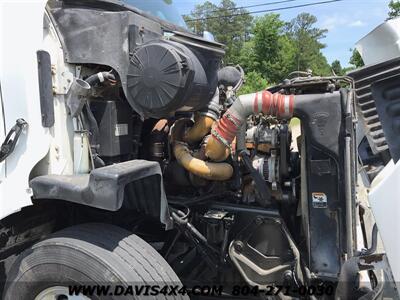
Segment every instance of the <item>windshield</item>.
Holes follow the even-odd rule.
[[[133,6],[141,10],[161,19],[175,24],[186,28],[186,25],[183,19],[178,10],[173,3],[173,0],[123,0],[127,4]]]

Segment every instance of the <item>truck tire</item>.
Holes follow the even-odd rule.
[[[180,295],[167,295],[161,294],[143,297],[132,295],[130,289],[131,287],[135,293],[135,287],[181,285],[180,280],[165,260],[152,247],[139,237],[121,228],[112,225],[92,223],[73,226],[57,232],[48,238],[37,243],[22,253],[13,264],[7,277],[3,298],[8,300],[49,299],[70,299],[68,286],[110,286],[110,290],[104,295],[87,295],[81,292],[80,299],[190,299],[186,296]],[[123,289],[126,295],[119,295]]]

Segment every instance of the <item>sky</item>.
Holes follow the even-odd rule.
[[[348,66],[349,59],[351,55],[350,48],[354,48],[355,43],[381,23],[385,21],[388,11],[388,4],[391,0],[342,0],[344,1],[286,10],[277,11],[283,20],[288,21],[295,17],[298,13],[305,12],[313,14],[318,18],[317,27],[328,29],[327,37],[321,41],[327,45],[323,52],[327,58],[329,63],[338,59],[343,67]],[[205,1],[200,0],[173,0],[181,14],[189,14],[196,4],[200,4]],[[321,0],[296,0],[291,2],[251,8],[250,7],[249,11],[255,10],[270,9],[316,2],[321,2]],[[243,6],[273,2],[277,0],[251,0],[241,1],[235,0],[237,6]],[[218,4],[220,0],[209,0],[212,2]]]

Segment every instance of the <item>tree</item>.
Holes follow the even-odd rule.
[[[269,14],[257,20],[254,29],[254,35],[255,51],[259,64],[258,72],[260,73],[271,82],[278,82],[284,79],[288,74],[294,58],[294,44],[285,34],[284,30],[286,24],[280,19],[278,14]]]
[[[238,57],[245,41],[248,39],[252,24],[252,16],[246,13],[246,9],[237,9],[235,2],[231,0],[221,0],[220,4],[216,5],[208,1],[202,4],[196,6],[190,15],[184,17],[188,27],[197,33],[201,33],[206,30],[214,34],[217,41],[226,45],[226,54],[224,59],[225,63],[237,63]]]
[[[391,0],[388,5],[389,9],[388,16],[387,20],[389,20],[394,18],[400,16],[400,1],[398,0]]]
[[[364,63],[360,54],[356,49],[350,49],[351,52],[352,50],[352,56],[350,58],[349,63],[357,68],[365,66],[364,65]]]
[[[253,29],[255,48],[255,50],[257,57],[262,59],[264,64],[269,64],[272,60],[277,58],[279,50],[278,44],[285,23],[279,19],[279,14],[268,14],[257,20]]]
[[[244,44],[239,58],[239,62],[244,68],[246,72],[253,71],[261,75],[271,83],[277,83],[284,79],[291,70],[291,66],[294,58],[294,47],[292,42],[285,33],[285,23],[280,19],[278,14],[269,14],[256,19],[253,29],[253,34],[250,40]]]
[[[251,71],[246,74],[245,79],[245,83],[241,89],[240,90],[240,94],[246,94],[255,92],[263,90],[267,87],[268,83],[266,79],[259,73],[255,71]]]
[[[327,46],[319,41],[324,38],[327,31],[326,29],[320,29],[314,26],[317,22],[317,18],[309,13],[301,13],[287,25],[287,29],[288,35],[295,45],[295,59],[293,69],[303,71],[310,69],[317,75],[330,75],[330,67],[325,57],[320,51]]]
[[[339,76],[341,76],[345,74],[344,69],[343,69],[339,60],[334,60],[331,65],[331,68],[334,73]]]
[[[243,68],[245,72],[255,71],[259,71],[260,69],[260,62],[255,50],[256,46],[254,39],[250,39],[252,40],[247,41],[244,43],[239,55],[237,63],[241,65]]]
[[[216,5],[208,1],[200,5],[197,5],[190,15],[185,17],[188,26],[197,33],[201,33],[205,30],[212,32],[215,36],[217,41],[226,45],[226,54],[224,60],[225,64],[240,64],[244,69],[246,73],[253,72],[250,78],[262,78],[270,83],[277,83],[283,80],[291,71],[311,69],[315,75],[331,75],[331,68],[321,50],[326,46],[321,42],[327,31],[316,27],[317,18],[311,14],[305,13],[300,14],[289,23],[283,22],[278,14],[267,14],[254,20],[244,9],[238,9],[232,0],[221,0],[220,4]]]

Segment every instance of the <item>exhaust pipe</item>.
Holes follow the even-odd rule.
[[[208,134],[210,133],[211,128],[215,121],[217,121],[220,117],[220,112],[221,108],[219,102],[219,89],[217,88],[215,93],[211,101],[196,114],[195,119],[194,125],[184,134],[183,139],[186,143],[193,144],[199,142]]]
[[[227,180],[231,178],[233,174],[233,169],[231,165],[227,163],[220,163],[206,162],[200,159],[195,158],[191,155],[190,151],[187,146],[183,143],[175,142],[174,148],[174,154],[177,161],[188,171],[193,174],[206,179],[216,181],[223,181]]]
[[[215,119],[205,115],[196,115],[194,125],[184,134],[183,139],[186,142],[190,144],[195,144],[193,143],[199,142],[208,134],[209,134],[212,126],[215,121]]]
[[[189,120],[185,119],[180,119],[175,122],[171,129],[170,140],[173,146],[173,152],[177,162],[185,168],[189,172],[202,178],[209,180],[222,181],[227,180],[231,178],[233,174],[233,169],[231,165],[227,163],[223,163],[207,162],[199,158],[194,157],[189,149],[187,143],[183,140],[185,126]],[[200,136],[198,135],[196,139]]]

